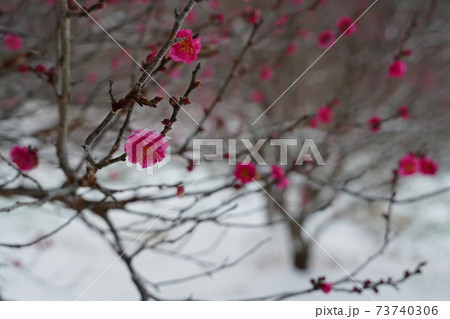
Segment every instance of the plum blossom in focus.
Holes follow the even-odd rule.
[[[150,167],[164,159],[166,155],[166,150],[169,145],[168,141],[164,137],[164,136],[152,130],[146,129],[136,130],[131,132],[126,141],[124,149],[127,156],[128,161],[134,164],[138,163],[144,168]]]
[[[243,184],[245,184],[249,183],[253,181],[253,179],[257,178],[257,173],[256,166],[255,164],[251,162],[247,163],[239,162],[236,166],[234,173],[234,177],[238,180]]]
[[[196,60],[201,49],[201,42],[200,38],[192,38],[193,32],[189,29],[183,29],[178,31],[177,36],[179,38],[186,38],[186,39],[173,45],[169,51],[169,55],[173,61],[178,62],[183,62],[189,64]]]
[[[10,152],[10,156],[13,163],[17,165],[18,168],[22,171],[29,171],[38,166],[38,161],[37,150],[24,146],[14,145]]]

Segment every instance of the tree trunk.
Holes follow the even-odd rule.
[[[303,232],[301,228],[293,220],[289,224],[291,239],[292,240],[293,260],[294,266],[298,269],[304,270],[308,268],[309,264],[310,250],[309,242],[303,238]]]

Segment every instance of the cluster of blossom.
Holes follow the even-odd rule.
[[[336,23],[337,28],[339,33],[345,36],[349,36],[355,33],[357,29],[357,26],[354,20],[351,17],[345,16],[338,19]],[[323,30],[318,36],[318,45],[324,49],[328,49],[336,40],[336,36],[334,31],[330,30]]]
[[[419,173],[426,175],[435,175],[439,168],[438,164],[431,158],[427,156],[421,155],[417,155],[413,153],[408,153],[402,157],[399,161],[398,166],[398,171],[399,175],[404,176],[409,176],[414,174]]]
[[[243,184],[249,183],[260,178],[260,176],[258,172],[255,164],[251,162],[239,162],[236,166],[234,172],[234,177],[238,180]],[[274,181],[276,186],[280,189],[284,189],[290,185],[290,181],[286,174],[285,170],[281,166],[277,165],[272,165],[271,169],[272,171],[271,175],[271,179]]]

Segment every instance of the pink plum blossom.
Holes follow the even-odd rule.
[[[38,161],[37,150],[29,147],[25,146],[14,145],[10,152],[10,156],[13,163],[17,165],[18,168],[22,171],[29,171],[38,166]]]
[[[318,43],[320,47],[324,49],[328,49],[333,43],[335,40],[335,34],[331,31],[329,30],[325,30],[318,35]]]
[[[251,182],[257,177],[257,173],[256,166],[255,164],[251,162],[247,163],[239,162],[241,163],[237,163],[234,173],[234,177],[238,180],[243,184],[246,184]]]
[[[210,8],[213,10],[217,10],[220,6],[220,0],[211,0],[210,3]]]
[[[329,106],[325,105],[319,108],[316,116],[318,121],[323,123],[328,124],[332,122],[333,118],[333,112],[331,108]]]
[[[419,169],[420,161],[414,154],[410,153],[402,157],[399,161],[399,167],[398,171],[400,176],[407,176],[415,174]]]
[[[265,93],[263,91],[259,91],[253,91],[251,94],[251,100],[255,103],[262,103],[265,99]]]
[[[409,114],[408,106],[404,105],[400,107],[398,111],[400,116],[404,119],[409,119],[410,115]]]
[[[86,81],[92,83],[97,82],[98,80],[98,74],[96,72],[92,71],[91,71],[86,74]]]
[[[274,22],[274,26],[278,27],[279,26],[283,25],[287,22],[289,21],[289,15],[287,14],[283,14],[285,15],[282,15]]]
[[[188,64],[192,63],[196,60],[201,49],[201,43],[200,38],[192,38],[193,32],[189,29],[181,29],[177,34],[177,38],[186,38],[186,39],[173,45],[169,51],[169,55],[173,61],[178,62],[182,62]]]
[[[6,34],[4,37],[3,42],[6,48],[13,52],[19,51],[22,48],[23,44],[23,39],[19,36],[12,34]]]
[[[312,118],[309,124],[310,127],[313,128],[317,128],[318,124],[318,120],[316,115],[315,117]]]
[[[294,43],[290,43],[286,49],[286,55],[289,56],[293,56],[297,54],[299,49],[297,44],[293,42]]]
[[[185,20],[186,23],[192,23],[196,20],[198,15],[197,10],[193,9],[192,9],[187,16]]]
[[[429,157],[425,156],[420,159],[420,171],[422,174],[429,175],[434,175],[437,173],[438,169],[439,168],[437,163],[432,159]]]
[[[258,8],[251,7],[247,7],[244,11],[244,15],[246,18],[248,23],[252,24],[256,24],[260,22],[261,18],[261,10]]]
[[[337,20],[337,26],[338,28],[340,33],[344,33],[345,36],[349,36],[355,33],[357,28],[356,24],[352,24],[354,23],[353,19],[347,16],[343,17],[341,17],[341,18]]]
[[[23,73],[27,73],[29,70],[30,69],[28,65],[26,64],[22,64],[18,65],[18,69],[17,67],[18,72]]]
[[[35,66],[35,70],[37,73],[41,73],[42,74],[47,72],[47,70],[46,66],[42,64],[39,64]]]
[[[267,65],[263,65],[261,68],[260,78],[262,81],[266,81],[272,78],[274,74],[274,73],[273,69],[269,66]]]
[[[374,133],[380,131],[381,127],[381,122],[382,122],[380,117],[378,116],[372,116],[367,122],[368,126],[369,124],[370,130]]]
[[[281,166],[277,165],[273,165],[272,167],[272,171],[271,178],[277,183],[275,184],[279,189],[283,189],[289,186],[290,185],[290,181],[289,178],[286,177],[286,174],[284,170]]]
[[[321,289],[324,293],[328,294],[332,289],[333,284],[330,282],[328,283],[323,283],[320,288],[321,288]]]
[[[389,77],[394,78],[399,78],[403,77],[407,69],[407,65],[406,62],[398,60],[396,61],[394,61],[389,68]]]

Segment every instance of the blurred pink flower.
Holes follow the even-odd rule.
[[[407,65],[406,62],[398,60],[396,61],[394,61],[389,68],[389,77],[394,78],[399,78],[403,77],[407,69]]]
[[[172,70],[171,70],[169,74],[172,79],[177,79],[181,77],[182,75],[181,71],[178,69],[174,69]]]
[[[35,71],[38,73],[46,73],[47,71],[47,70],[46,66],[42,64],[39,64],[35,66]]]
[[[380,131],[381,127],[381,118],[378,116],[374,116],[368,120],[367,123],[369,125],[370,129],[373,133]]]
[[[429,157],[425,156],[420,159],[420,171],[422,174],[429,175],[434,175],[437,173],[438,169],[439,168],[437,163],[432,159]]]
[[[5,46],[11,51],[16,52],[14,51],[18,51],[22,48],[23,44],[23,39],[19,36],[12,34],[6,34],[4,37],[3,41]]]
[[[156,56],[159,50],[157,46],[153,45],[149,47],[151,51],[146,57],[146,64],[151,64]]]
[[[344,33],[345,36],[349,36],[355,33],[357,29],[357,28],[356,24],[353,24],[354,22],[352,18],[347,16],[343,17],[341,17],[341,18],[337,20],[337,26],[339,30],[340,33]]]
[[[27,73],[29,70],[30,69],[28,65],[26,64],[22,64],[18,65],[18,69],[17,67],[18,72],[23,73]]]
[[[331,108],[329,106],[325,105],[319,108],[317,114],[317,120],[323,123],[328,124],[332,122],[333,118],[333,112]]]
[[[145,29],[146,25],[142,23],[138,24],[136,27],[136,31],[139,31],[137,32],[142,33]]]
[[[260,78],[262,81],[266,81],[272,78],[274,74],[274,73],[273,69],[269,66],[267,65],[263,65],[261,68]]]
[[[197,19],[198,13],[197,15],[197,10],[193,9],[192,9],[187,16],[185,20],[186,23],[192,23]]]
[[[116,57],[111,60],[111,68],[114,70],[118,70],[120,67],[122,63],[121,59],[120,57]]]
[[[234,177],[238,180],[243,184],[245,184],[249,183],[253,181],[253,179],[257,177],[256,165],[255,164],[251,162],[247,163],[239,162],[241,163],[237,163],[234,173]]]
[[[274,22],[274,26],[278,27],[279,26],[283,25],[287,22],[289,21],[289,15],[287,14],[283,14],[285,15],[282,15]]]
[[[400,107],[398,111],[400,115],[403,119],[409,119],[410,115],[409,114],[408,106],[404,105]]]
[[[410,49],[406,49],[402,51],[402,55],[405,56],[410,56],[412,54],[412,50]]]
[[[166,155],[166,150],[169,145],[168,141],[160,134],[152,130],[146,129],[134,130],[128,137],[124,148],[127,158],[130,162],[135,164],[138,163],[144,168],[150,167],[164,159]]]
[[[262,103],[264,101],[265,97],[265,95],[263,91],[253,91],[251,94],[251,98],[252,102],[257,103]]]
[[[244,11],[244,15],[249,23],[252,24],[256,24],[260,22],[261,16],[261,10],[258,8],[251,7],[247,7]]]
[[[292,56],[297,54],[298,53],[298,49],[299,49],[297,44],[293,42],[291,43],[290,43],[286,49],[286,55],[288,56]]]
[[[333,43],[335,40],[335,36],[333,32],[329,30],[325,30],[318,35],[318,43],[320,47],[324,49],[328,49]]]
[[[213,10],[215,10],[219,8],[220,6],[220,0],[211,0],[210,3],[210,8]]]
[[[315,117],[312,118],[309,124],[310,127],[313,128],[317,128],[318,124],[318,120],[316,115]]]
[[[341,102],[340,101],[340,100],[336,98],[334,99],[333,99],[331,103],[332,103],[333,106],[339,106]]]
[[[220,23],[224,23],[225,21],[225,15],[222,13],[215,13],[217,14],[213,14],[212,13],[211,18],[214,20]]]
[[[19,169],[23,171],[29,171],[38,166],[38,161],[37,150],[24,146],[14,145],[10,152],[10,157],[14,164],[16,164]]]
[[[212,67],[207,67],[201,74],[201,78],[205,80],[211,80],[214,76],[214,71]]]
[[[321,289],[324,293],[328,294],[332,289],[333,284],[330,282],[328,283],[323,283],[320,288],[321,288]]]
[[[97,81],[98,80],[98,76],[96,72],[92,71],[91,71],[86,74],[86,80],[87,82],[91,82],[92,83]]]
[[[311,34],[311,32],[309,30],[305,29],[300,29],[298,32],[298,37],[303,38],[301,39],[306,39],[310,38]]]
[[[419,169],[420,161],[414,154],[410,153],[402,157],[399,161],[399,169],[398,171],[400,176],[407,176],[412,175],[418,171]]]
[[[183,62],[189,64],[195,61],[201,49],[201,43],[200,38],[192,38],[192,31],[189,29],[181,29],[177,34],[177,38],[186,38],[185,40],[175,44],[171,48],[169,54],[173,61],[178,62]]]
[[[277,165],[273,165],[272,167],[272,171],[271,178],[277,183],[275,184],[279,189],[283,189],[289,186],[290,185],[290,181],[288,177],[287,179],[284,169],[281,166]]]

